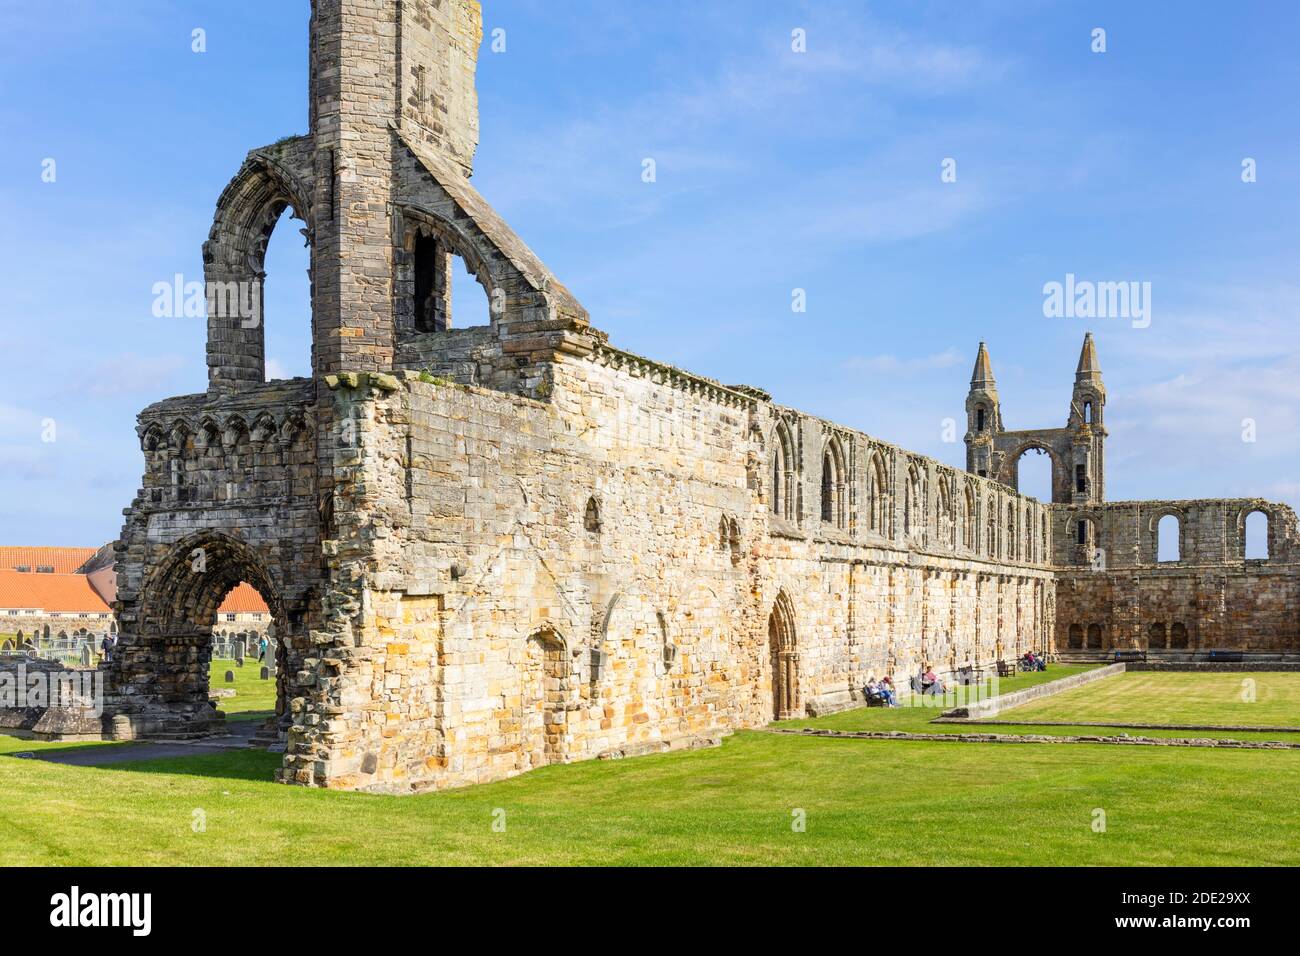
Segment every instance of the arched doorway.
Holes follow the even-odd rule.
[[[567,676],[567,655],[564,642],[554,630],[547,628],[534,633],[526,640],[521,671],[520,704],[520,747],[519,770],[528,770],[563,760],[567,717],[566,704],[568,683]]]
[[[1174,622],[1170,629],[1170,648],[1184,650],[1188,648],[1189,644],[1188,632],[1185,624],[1178,622]]]
[[[785,592],[780,591],[769,615],[768,627],[772,672],[773,718],[779,720],[801,716],[799,681],[799,658],[793,606]]]
[[[1149,625],[1148,634],[1148,650],[1164,650],[1167,646],[1166,625],[1162,622],[1154,622]]]
[[[1084,646],[1084,635],[1082,626],[1077,623],[1069,625],[1068,638],[1068,646],[1072,649],[1082,649]]]
[[[1104,645],[1103,628],[1101,624],[1094,623],[1088,626],[1087,639],[1087,645],[1088,649],[1098,650],[1103,649]]]
[[[221,532],[204,532],[177,543],[152,563],[140,591],[136,626],[124,629],[111,661],[114,681],[130,711],[145,715],[143,733],[205,734],[221,726],[223,718],[209,697],[214,635],[219,606],[242,581],[252,586],[264,599],[278,633],[290,635],[279,588],[266,560],[252,546]],[[288,720],[288,666],[277,667],[274,714],[279,724]]]

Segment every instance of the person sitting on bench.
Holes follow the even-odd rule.
[[[891,678],[886,674],[879,683],[879,690],[888,707],[897,707],[898,704],[896,692]]]
[[[921,678],[922,693],[934,695],[942,694],[946,692],[946,687],[929,665],[927,667]]]
[[[878,683],[872,675],[868,680],[863,689],[864,697],[868,706],[872,706],[878,704],[886,704]]]

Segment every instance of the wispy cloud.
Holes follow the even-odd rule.
[[[843,363],[846,369],[869,372],[882,375],[889,375],[948,369],[961,364],[964,358],[969,358],[954,348],[933,354],[908,358],[903,358],[890,354],[851,357]]]

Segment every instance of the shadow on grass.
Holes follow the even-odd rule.
[[[97,766],[91,769],[97,769],[156,775],[224,779],[270,783],[274,782],[274,773],[282,766],[282,755],[254,749],[248,749],[178,757],[167,757],[136,761],[125,761]]]

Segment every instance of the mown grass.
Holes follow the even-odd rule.
[[[0,737],[0,862],[7,864],[157,865],[478,864],[678,865],[682,864],[1073,865],[1300,865],[1300,825],[1292,809],[1300,777],[1300,752],[1234,751],[1054,744],[1023,745],[827,739],[743,731],[710,750],[549,767],[500,783],[407,798],[290,788],[270,782],[279,756],[253,751],[82,769],[4,755],[59,746]],[[935,711],[866,709],[787,725],[870,720],[881,726],[934,716]],[[1105,813],[1105,832],[1093,830],[1099,809]],[[804,833],[793,828],[799,810],[807,821]]]
[[[235,689],[235,697],[221,698],[217,703],[218,708],[232,720],[252,720],[270,716],[274,711],[276,699],[276,682],[274,676],[266,680],[260,678],[261,666],[255,656],[246,658],[243,668],[238,667],[233,660],[212,660],[210,672],[210,688],[215,689]],[[225,680],[226,673],[233,673],[235,679],[232,683]]]
[[[1274,672],[1238,673],[1126,672],[1120,675],[1005,711],[997,719],[1036,720],[1059,722],[1075,721],[1188,725],[1300,727],[1300,673]]]

